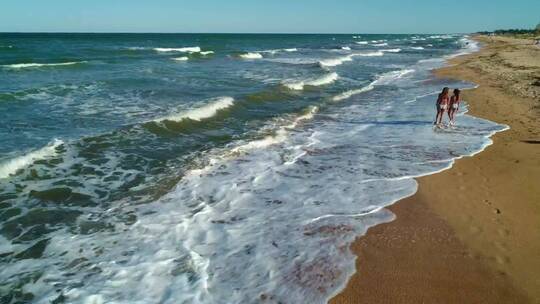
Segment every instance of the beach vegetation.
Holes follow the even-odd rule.
[[[487,35],[508,36],[516,38],[529,39],[538,39],[540,36],[540,22],[535,28],[527,29],[500,29],[493,31],[484,31],[478,32],[478,34]]]

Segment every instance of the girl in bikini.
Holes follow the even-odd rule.
[[[449,99],[449,88],[447,87],[446,86],[438,97],[436,104],[437,109],[437,113],[436,118],[434,124],[439,127],[441,125],[444,113],[448,108],[450,100]]]
[[[450,121],[450,125],[455,125],[455,116],[459,109],[459,105],[461,100],[460,97],[460,89],[456,89],[452,92],[454,93],[452,97],[450,99],[448,114]]]

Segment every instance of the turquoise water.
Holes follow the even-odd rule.
[[[381,208],[415,192],[416,184],[412,178],[448,168],[455,158],[476,153],[490,143],[489,136],[505,127],[463,114],[457,129],[432,130],[434,94],[443,86],[470,88],[471,84],[434,79],[429,70],[442,66],[447,57],[475,50],[476,44],[459,35],[284,35],[168,34],[0,34],[0,299],[2,303],[89,303],[174,303],[247,303],[265,300],[278,303],[323,303],[344,284],[354,269],[354,260],[346,245],[372,225],[393,219],[391,213]]]

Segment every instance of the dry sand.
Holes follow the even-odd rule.
[[[357,271],[344,291],[334,298],[332,303],[540,303],[540,48],[533,46],[531,40],[478,36],[484,46],[481,52],[453,59],[452,66],[434,72],[440,77],[463,79],[481,85],[478,89],[464,91],[464,98],[470,105],[470,114],[511,126],[510,130],[493,136],[494,144],[478,155],[458,160],[452,169],[419,179],[419,190],[415,195],[396,204],[390,208],[398,216],[394,222],[375,227],[353,244],[352,249],[358,256]]]

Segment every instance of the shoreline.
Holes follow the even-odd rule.
[[[434,71],[437,77],[473,81],[478,87],[463,91],[464,99],[468,101],[470,115],[508,125],[510,129],[491,136],[493,143],[476,155],[457,159],[449,170],[416,179],[419,185],[417,193],[387,208],[397,215],[396,221],[371,228],[366,235],[358,238],[350,247],[357,256],[356,271],[342,291],[329,302],[335,304],[350,303],[540,303],[540,258],[540,246],[537,241],[540,236],[540,191],[534,189],[534,180],[540,180],[540,155],[532,143],[537,143],[540,129],[534,118],[539,108],[535,102],[537,91],[528,89],[530,85],[524,84],[530,76],[540,75],[540,63],[527,57],[540,56],[533,47],[526,46],[527,41],[505,38],[475,37],[484,44],[479,52],[450,59],[450,65]],[[522,66],[530,63],[531,75],[521,73]],[[513,201],[521,199],[523,204],[514,207]],[[530,143],[523,142],[522,137],[530,137]]]

